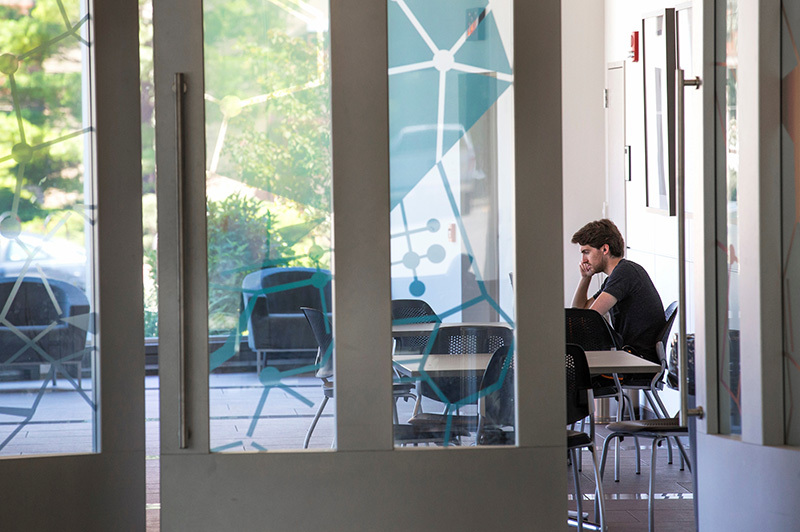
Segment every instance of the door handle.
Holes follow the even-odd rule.
[[[701,85],[701,78],[684,79],[684,69],[676,69],[676,174],[678,229],[679,303],[678,317],[679,323],[679,357],[678,368],[679,372],[680,414],[679,420],[681,426],[688,426],[688,416],[703,417],[703,408],[699,406],[692,409],[688,409],[688,372],[687,349],[686,316],[686,268],[685,235],[685,131],[684,108],[684,88],[691,87],[698,89]]]
[[[187,449],[189,434],[187,422],[186,395],[186,360],[184,315],[185,291],[184,274],[185,270],[184,257],[184,232],[183,191],[185,167],[184,146],[184,132],[183,121],[185,98],[188,89],[184,73],[175,73],[174,78],[173,90],[175,98],[176,172],[176,208],[177,220],[176,227],[178,267],[177,272],[178,324],[179,395],[178,400],[178,407],[179,429],[178,440],[180,449]]]

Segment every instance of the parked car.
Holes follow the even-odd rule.
[[[0,237],[0,277],[16,277],[20,275],[31,253],[38,248],[25,275],[30,276],[39,276],[39,268],[47,279],[65,281],[83,290],[86,286],[87,256],[84,248],[68,240],[52,237],[46,240],[43,235],[28,233],[23,233],[13,240]]]

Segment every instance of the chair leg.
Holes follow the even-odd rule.
[[[607,455],[608,449],[612,440],[619,438],[614,434],[610,434],[605,440],[602,447],[600,465],[600,476],[601,482],[604,475],[604,471]]]
[[[678,437],[675,437],[676,442],[683,461],[685,461],[686,465],[691,472],[692,469],[692,464],[684,447],[682,443]]]
[[[582,494],[580,487],[580,475],[577,464],[577,458],[576,449],[571,450],[572,465],[574,478],[575,488],[576,512],[576,516],[577,528],[579,532],[583,530],[582,496]]]
[[[591,454],[596,486],[595,499],[595,519],[599,522],[601,531],[606,531],[605,522],[604,493],[597,459],[594,446],[588,448]]]
[[[663,403],[661,403],[659,408],[654,399],[658,397],[654,390],[644,390],[644,395],[656,416],[661,419],[666,418],[665,411],[663,407]],[[667,464],[673,464],[673,455],[671,439],[667,437],[666,441],[667,443],[668,459]]]
[[[635,445],[635,452],[636,458],[635,473],[640,475],[641,471],[640,462],[641,464],[640,448],[638,438],[635,436],[633,436]],[[628,401],[628,411],[631,422],[636,419],[630,399],[627,395],[623,394]],[[619,477],[619,459],[615,457],[615,480],[618,481]]]
[[[652,440],[650,474],[648,496],[648,528],[649,532],[654,532],[654,503],[653,499],[656,467],[657,448],[660,442],[664,438],[657,437]]]
[[[325,396],[322,401],[314,417],[305,437],[303,448],[307,449],[313,432],[320,417],[327,403],[329,398]]]
[[[617,440],[615,447],[615,482],[619,482],[620,474],[620,446],[621,438]],[[630,420],[635,420],[635,418],[631,402],[627,395],[623,393],[622,396],[623,400],[623,404],[619,406],[624,412],[627,404],[627,409]],[[636,475],[641,473],[640,464],[641,460],[639,443],[637,436],[634,436],[636,460],[635,471]],[[624,416],[620,416],[621,419]]]

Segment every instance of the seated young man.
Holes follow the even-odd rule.
[[[617,227],[611,220],[604,219],[588,223],[573,235],[572,242],[580,245],[581,260],[579,265],[581,278],[573,298],[573,307],[590,308],[602,314],[610,313],[612,326],[621,337],[625,346],[630,348],[635,354],[654,362],[659,362],[655,347],[665,323],[663,303],[648,274],[640,265],[624,258],[624,241]],[[590,297],[588,291],[592,277],[601,271],[607,275],[599,291]]]

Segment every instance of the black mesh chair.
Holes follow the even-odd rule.
[[[438,331],[431,350],[431,354],[460,354],[493,353],[500,347],[512,345],[513,337],[513,329],[501,326],[442,326]],[[477,391],[481,376],[473,377],[449,377],[433,379],[434,384],[439,388],[438,392],[424,381],[422,387],[422,394],[427,397],[444,402],[456,403]]]
[[[602,315],[591,309],[565,308],[565,343],[579,345],[584,351],[607,350],[616,350],[622,348],[622,340]],[[591,378],[595,397],[600,398],[612,397],[619,400],[618,391],[611,377],[602,375]],[[633,412],[629,403],[628,406],[629,415],[633,418]]]
[[[310,326],[318,346],[315,362],[316,371],[315,375],[322,380],[323,398],[315,414],[304,440],[303,448],[307,448],[312,434],[327,403],[334,396],[333,373],[333,352],[331,324],[325,315],[319,310],[301,306],[301,310],[305,316]]]
[[[513,445],[515,441],[515,393],[514,382],[515,366],[513,353],[509,346],[502,346],[495,351],[484,373],[480,386],[480,392],[486,392],[484,399],[484,413],[479,415],[476,440],[478,445]]]
[[[592,309],[574,308],[565,308],[565,325],[566,341],[580,346],[586,351],[619,349],[623,347],[622,340],[601,314]]]
[[[602,480],[594,448],[593,397],[590,373],[584,350],[576,344],[566,344],[565,357],[567,414],[567,425],[572,426],[583,419],[590,418],[590,433],[567,429],[567,448],[570,453],[575,485],[576,515],[574,521],[570,519],[570,524],[574,524],[579,530],[583,530],[582,493],[580,487],[580,480],[578,451],[585,448],[591,453],[596,485],[596,499],[595,519],[599,521],[601,531],[605,529],[604,497],[602,487]]]
[[[469,376],[467,377],[440,377],[432,379],[433,385],[423,380],[420,389],[423,396],[445,403],[444,413],[416,413],[408,423],[436,426],[446,422],[449,416],[454,427],[474,432],[477,428],[478,417],[474,415],[451,415],[452,407],[479,390],[481,376]],[[513,345],[513,330],[503,326],[481,326],[443,326],[439,328],[431,350],[431,355],[493,353],[500,347]]]
[[[615,350],[622,349],[623,345],[622,339],[613,329],[603,316],[593,309],[571,308],[565,308],[565,337],[566,343],[579,345],[584,351],[605,350]],[[592,386],[595,398],[612,398],[620,402],[620,393],[611,375],[598,375],[591,377]],[[630,419],[636,419],[629,398],[622,393],[622,404],[618,406],[623,411],[627,410]],[[615,471],[619,470],[618,453],[615,457]],[[637,446],[637,462],[639,456]]]
[[[438,323],[441,321],[430,306],[425,301],[416,299],[399,299],[391,301],[391,311],[393,324],[400,323]],[[428,343],[429,335],[421,335],[419,336],[403,336],[397,338],[397,342],[396,351],[406,353],[422,353]]]
[[[657,373],[649,375],[625,375],[622,385],[624,390],[641,391],[656,417],[663,419],[670,417],[665,406],[658,394],[659,390],[663,389],[665,375],[667,371],[667,359],[665,350],[674,321],[677,315],[677,301],[673,301],[665,311],[665,324],[658,336],[659,340],[656,345],[656,351],[662,368]],[[668,444],[668,463],[673,464],[672,446]],[[637,455],[635,474],[641,473],[640,462]],[[619,469],[617,464],[615,468],[615,481],[619,481]],[[683,459],[681,459],[681,471],[684,467]],[[676,440],[677,446],[681,446],[680,441]]]
[[[301,310],[305,316],[318,344],[318,349],[315,364],[317,368],[315,375],[322,380],[323,398],[308,430],[304,442],[304,448],[307,448],[312,434],[321,415],[328,401],[334,395],[333,370],[333,359],[332,328],[328,319],[320,310],[301,306]],[[412,391],[414,387],[414,383],[393,383],[393,393],[395,404],[399,398],[416,400],[416,396]],[[419,441],[426,438],[428,434],[423,434],[417,429],[409,430],[400,428],[396,430],[404,439],[413,436]],[[394,421],[398,422],[396,406],[394,412]]]

